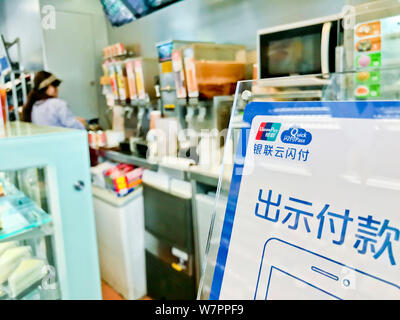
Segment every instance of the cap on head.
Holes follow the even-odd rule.
[[[35,76],[35,87],[37,90],[41,90],[46,88],[51,85],[57,87],[61,82],[61,80],[57,78],[57,77],[50,73],[45,71],[39,71]]]

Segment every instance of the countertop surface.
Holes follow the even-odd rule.
[[[0,128],[0,138],[24,138],[24,137],[44,135],[65,134],[77,133],[79,134],[84,130],[69,129],[65,128],[55,127],[41,126],[30,123],[18,121],[12,121],[14,122],[9,122],[3,127],[2,125]],[[0,139],[0,143],[2,140]]]
[[[186,173],[189,179],[196,180],[200,180],[205,182],[209,184],[218,185],[218,181],[221,173],[221,165],[215,166],[209,166],[191,165],[180,170]],[[144,167],[153,171],[157,171],[159,166],[165,166],[160,163],[150,161],[147,159],[134,154],[123,153],[119,151],[111,150],[106,150],[102,149],[101,152],[102,156],[110,160],[128,163]],[[230,164],[226,164],[224,168],[224,177],[226,181],[230,180],[233,166]],[[178,169],[175,165],[173,169]]]

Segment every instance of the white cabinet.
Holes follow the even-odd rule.
[[[125,298],[131,300],[140,298],[146,295],[146,278],[144,244],[144,217],[142,189],[140,188],[128,195],[120,198],[115,195],[109,190],[93,187],[94,202],[101,275],[102,279],[106,282]]]

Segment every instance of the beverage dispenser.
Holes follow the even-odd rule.
[[[160,88],[161,110],[164,117],[175,117],[179,119],[182,127],[185,128],[185,122],[184,122],[186,99],[187,96],[181,55],[179,48],[190,42],[171,40],[156,44],[158,54],[159,72]],[[178,70],[174,73],[174,67]]]

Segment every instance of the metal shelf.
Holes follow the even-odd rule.
[[[137,99],[135,100],[131,100],[129,103],[123,100],[115,100],[115,106],[128,107],[140,107],[140,106],[144,107],[152,104],[150,103],[152,102],[145,100],[141,99]]]
[[[323,86],[327,86],[331,84],[331,80],[329,79],[322,78],[315,76],[296,76],[290,77],[273,78],[270,78],[263,81],[256,82],[258,87],[304,87]]]
[[[158,169],[158,165],[159,164],[150,162],[145,158],[132,154],[128,154],[115,151],[105,150],[101,150],[100,155],[108,159],[113,161],[127,163],[153,170],[157,170]]]
[[[255,94],[252,96],[253,100],[259,98],[290,98],[294,99],[299,98],[321,98],[322,96],[322,90],[287,90],[289,91],[284,91],[280,92],[265,94]]]

